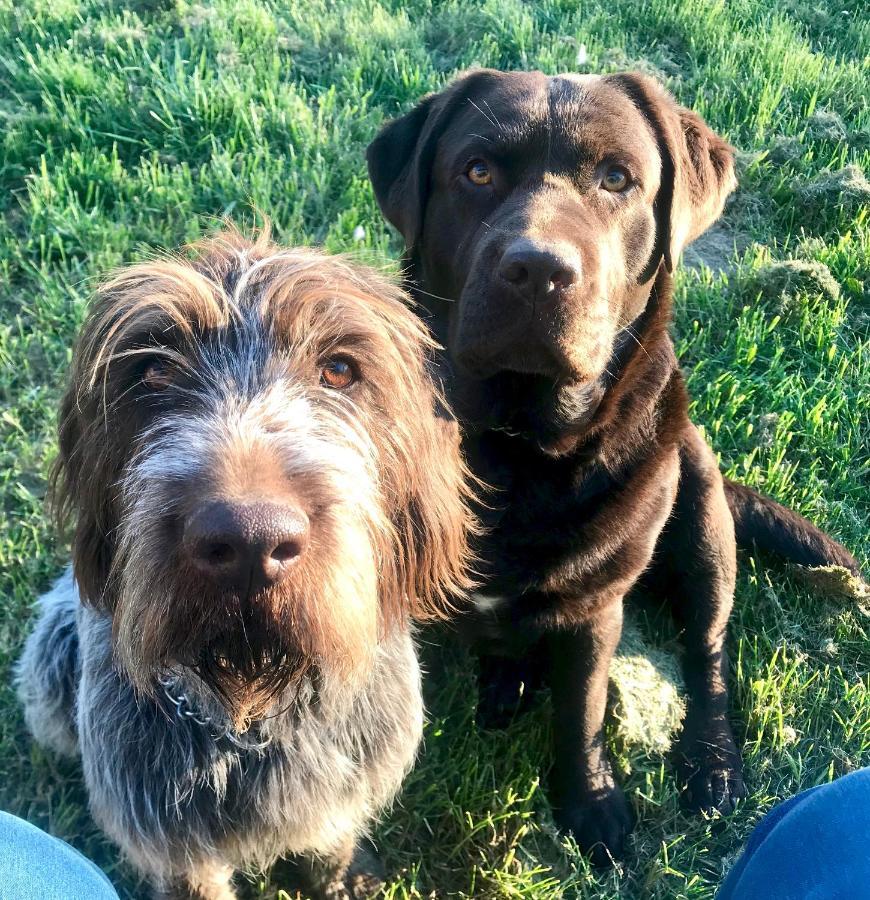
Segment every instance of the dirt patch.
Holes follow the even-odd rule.
[[[713,271],[731,272],[735,267],[735,255],[747,247],[750,240],[738,234],[726,221],[719,221],[684,249],[682,260],[684,267],[696,269],[707,267]]]
[[[622,48],[608,48],[601,52],[597,61],[597,66],[603,71],[637,71],[648,75],[666,85],[669,81],[679,81],[683,75],[682,69],[661,47],[659,53],[653,58],[645,58],[641,59],[628,56]]]
[[[769,203],[764,197],[742,186],[746,171],[757,161],[760,153],[735,150],[735,171],[739,187],[727,200],[722,217],[683,251],[683,263],[686,267],[697,269],[705,266],[715,272],[732,272],[736,267],[736,260],[752,243],[750,231],[765,222],[769,215]]]

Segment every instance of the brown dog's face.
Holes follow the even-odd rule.
[[[397,288],[376,273],[311,251],[280,250],[263,239],[252,245],[228,233],[198,248],[195,258],[139,265],[121,272],[101,290],[80,337],[61,417],[58,486],[63,509],[76,515],[73,566],[84,599],[113,615],[116,656],[135,684],[148,691],[165,668],[191,667],[212,687],[238,725],[261,713],[295,676],[313,666],[350,680],[364,673],[381,636],[410,617],[432,615],[449,594],[463,589],[467,526],[466,491],[455,431],[436,417],[437,398],[423,366],[432,344]]]
[[[369,166],[376,194],[388,219],[402,232],[426,301],[449,324],[445,335],[452,359],[461,375],[487,384],[486,416],[503,407],[531,406],[542,424],[567,425],[580,416],[598,391],[612,359],[645,307],[651,282],[663,260],[670,269],[681,248],[714,221],[734,183],[730,148],[651,80],[639,75],[547,77],[541,73],[502,73],[484,70],[469,74],[386,127],[369,149]]]

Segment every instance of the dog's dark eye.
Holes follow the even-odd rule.
[[[145,368],[142,376],[142,380],[146,387],[152,390],[157,391],[163,390],[171,385],[174,379],[174,373],[171,367],[162,359],[154,359],[149,362]]]
[[[606,172],[602,180],[602,187],[606,190],[612,192],[619,192],[624,190],[629,186],[630,180],[630,176],[627,170],[620,166],[612,166]]]
[[[470,164],[466,172],[468,179],[474,184],[478,186],[489,185],[492,181],[492,176],[488,167],[482,160],[476,160]]]
[[[334,389],[346,389],[357,380],[356,375],[352,366],[349,362],[340,358],[329,360],[320,367],[320,381],[321,385]]]

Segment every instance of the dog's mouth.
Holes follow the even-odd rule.
[[[483,381],[507,374],[535,376],[558,386],[577,386],[592,380],[590,374],[583,369],[582,362],[563,349],[557,339],[540,339],[527,328],[512,327],[498,335],[487,335],[483,341],[458,339],[452,342],[451,353],[460,369],[468,377]]]
[[[526,377],[539,382],[539,386],[535,389],[540,391],[540,385],[545,385],[554,390],[569,388],[581,388],[592,380],[588,374],[579,370],[572,360],[552,349],[533,344],[527,347],[519,347],[502,362],[497,364],[487,377],[512,376]]]
[[[599,381],[574,380],[566,377],[556,378],[550,375],[506,369],[481,382],[457,385],[456,398],[457,412],[468,430],[479,432],[494,431],[530,441],[545,449],[554,445],[568,429],[575,430],[589,422],[597,409],[604,391]]]
[[[242,732],[254,721],[268,714],[272,707],[308,674],[312,672],[313,662],[297,649],[286,647],[271,650],[271,654],[261,655],[251,652],[239,654],[237,646],[232,648],[232,655],[228,655],[226,646],[218,645],[204,648],[191,668],[210,689],[226,712],[235,731]]]
[[[188,583],[187,590],[176,592],[174,612],[180,614],[175,621],[158,623],[146,642],[149,657],[144,661],[158,681],[164,672],[190,673],[223,709],[233,729],[242,731],[280,702],[286,692],[313,670],[316,662],[309,648],[303,647],[288,616],[286,599],[269,590],[244,598],[232,593],[197,591]]]

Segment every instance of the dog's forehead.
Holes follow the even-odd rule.
[[[262,340],[266,337],[279,344],[302,343],[316,347],[322,341],[333,341],[346,333],[377,338],[382,330],[381,315],[386,311],[395,317],[401,312],[390,298],[391,286],[370,273],[366,276],[361,268],[355,269],[335,258],[304,250],[292,250],[250,259],[246,252],[239,252],[225,271],[208,273],[214,295],[225,298],[222,304],[228,313],[214,331],[222,337],[228,333]]]
[[[617,86],[598,75],[561,74],[547,77],[540,72],[503,73],[500,78],[489,80],[459,99],[465,106],[454,127],[468,136],[482,138],[492,144],[520,144],[545,138],[549,141],[556,139],[568,148],[584,151],[613,152],[623,148],[642,154],[656,155],[657,145],[651,127],[628,95]]]

